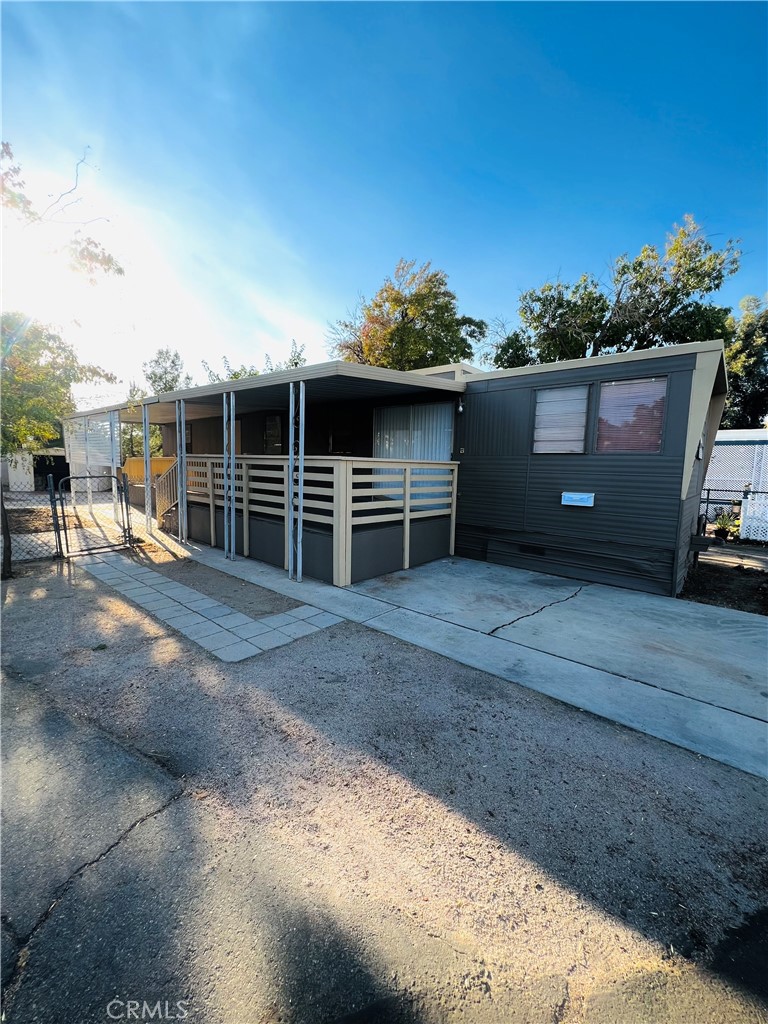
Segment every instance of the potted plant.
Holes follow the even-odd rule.
[[[738,535],[739,529],[739,521],[735,515],[731,512],[721,511],[714,521],[714,532],[715,536],[723,540],[727,540],[732,536]]]

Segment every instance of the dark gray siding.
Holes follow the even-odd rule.
[[[456,544],[456,554],[567,576],[667,594],[675,592],[681,515],[681,491],[690,389],[695,357],[687,355],[600,367],[587,363],[581,368],[468,383],[463,414],[457,418],[456,457],[460,460]],[[662,452],[653,455],[636,453],[592,454],[597,414],[597,382],[660,375],[669,376]],[[591,383],[586,454],[532,454],[536,388]],[[562,506],[562,491],[595,492],[594,508]]]
[[[691,537],[697,532],[698,518],[700,510],[701,497],[706,473],[706,468],[703,460],[696,459],[692,470],[690,482],[685,498],[681,504],[677,558],[675,570],[675,594],[679,593],[683,586],[689,568],[693,560],[693,554],[690,548]]]

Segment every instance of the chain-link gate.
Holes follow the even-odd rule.
[[[62,557],[61,544],[58,529],[56,509],[56,496],[52,475],[48,475],[47,491],[3,491],[3,506],[7,521],[12,563]]]
[[[84,475],[65,477],[60,481],[58,489],[58,504],[53,502],[53,514],[54,524],[59,533],[61,554],[66,557],[133,545],[134,541],[131,527],[130,508],[127,492],[127,484],[123,486],[117,476],[107,475],[103,476]]]

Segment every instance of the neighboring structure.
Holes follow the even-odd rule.
[[[768,428],[758,429],[721,430],[717,433],[704,487],[719,492],[727,492],[734,497],[740,497],[746,487],[753,491],[768,492]]]
[[[2,487],[10,492],[30,492],[47,490],[47,475],[53,475],[55,485],[69,473],[64,448],[51,448],[35,451],[19,451],[13,455],[1,457],[0,480]]]
[[[768,541],[768,428],[718,431],[704,487],[703,509],[710,523],[722,511],[729,511],[732,507],[738,509],[740,520],[740,536],[742,540]]]
[[[722,342],[710,342],[486,373],[464,364],[405,373],[336,361],[198,388],[76,416],[66,427],[80,438],[80,452],[97,451],[105,467],[115,463],[114,439],[120,423],[142,423],[146,441],[150,423],[161,425],[165,454],[177,453],[178,461],[156,483],[158,517],[176,509],[179,536],[223,546],[229,558],[242,554],[341,585],[455,553],[463,556],[660,593],[678,593],[693,553],[701,489],[727,391]],[[113,438],[111,453],[87,439]],[[146,461],[145,486],[152,484],[151,465]]]

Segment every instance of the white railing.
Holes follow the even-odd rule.
[[[178,465],[175,461],[165,472],[156,479],[155,488],[156,510],[156,517],[159,523],[164,514],[178,502]]]
[[[304,473],[304,521],[327,525],[333,532],[334,584],[348,586],[351,576],[352,531],[357,527],[374,524],[403,523],[403,569],[410,565],[410,525],[412,521],[432,517],[450,518],[450,553],[453,554],[456,506],[457,463],[397,460],[306,457]],[[288,516],[290,497],[288,458],[280,456],[239,456],[235,462],[234,508],[244,514],[243,553],[249,555],[249,517],[254,514],[274,517],[285,522]],[[211,543],[216,545],[216,508],[224,508],[224,462],[220,456],[187,455],[187,501],[208,505]],[[286,565],[288,533],[285,529]],[[294,487],[293,500],[296,508],[297,496]]]
[[[751,494],[744,497],[741,506],[741,515],[740,538],[768,542],[768,494]]]

